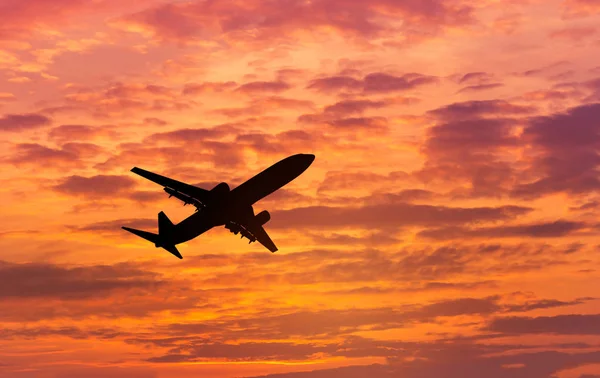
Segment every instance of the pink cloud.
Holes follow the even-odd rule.
[[[437,240],[462,239],[485,238],[522,238],[526,237],[541,238],[560,238],[574,233],[587,227],[585,223],[569,221],[559,220],[557,221],[537,224],[515,225],[507,225],[491,227],[470,228],[458,227],[450,227],[431,229],[419,232],[419,236],[426,238]]]
[[[291,86],[285,82],[273,81],[257,81],[244,84],[238,87],[235,91],[241,92],[246,94],[265,93],[277,93],[285,91],[291,88]]]
[[[110,128],[106,127],[79,125],[61,125],[50,130],[48,134],[49,138],[55,140],[62,142],[80,140],[92,140],[97,138],[106,137],[113,138],[117,136],[117,132]]]
[[[402,203],[394,203],[383,205],[366,205],[358,207],[349,207],[315,206],[272,212],[272,219],[278,219],[270,227],[283,228],[333,228],[356,227],[371,229],[396,229],[408,226],[432,226],[438,224],[455,223],[470,223],[480,221],[494,221],[508,219],[528,213],[531,209],[515,206],[466,208],[410,204]]]
[[[202,94],[228,91],[232,90],[238,86],[236,82],[232,81],[228,81],[226,82],[206,82],[198,84],[196,83],[189,83],[185,85],[182,93],[185,95],[197,95]]]
[[[401,76],[397,76],[379,72],[367,74],[362,80],[347,76],[333,76],[320,78],[312,80],[307,87],[324,93],[337,92],[341,90],[358,91],[362,91],[365,93],[380,93],[400,91],[407,91],[422,86],[439,82],[438,77],[424,75],[415,73],[408,73]]]
[[[554,31],[550,33],[550,38],[557,39],[565,39],[571,42],[578,42],[590,37],[596,34],[596,29],[589,27],[570,27],[572,28],[567,28]]]
[[[6,162],[19,166],[25,165],[63,170],[68,168],[81,167],[84,163],[79,159],[81,158],[76,150],[55,149],[38,144],[32,143],[21,143],[14,146],[15,153],[7,158]]]
[[[489,84],[483,84],[467,86],[460,89],[457,93],[472,92],[477,92],[498,88],[503,86],[503,84],[501,83],[491,83]]]
[[[218,32],[229,38],[251,42],[275,40],[293,36],[295,32],[312,28],[328,27],[346,35],[363,36],[373,36],[391,28],[386,21],[374,22],[375,18],[384,18],[390,21],[399,17],[404,20],[408,30],[410,25],[426,25],[440,27],[451,25],[462,25],[472,21],[472,8],[466,5],[448,4],[439,0],[433,0],[425,3],[413,0],[399,2],[392,0],[377,0],[367,3],[344,0],[333,0],[310,2],[291,0],[281,7],[273,7],[265,0],[242,1],[227,2],[203,1],[164,4],[123,18],[121,23],[138,25],[152,31],[154,35],[163,39],[184,42],[196,39],[213,38]],[[253,29],[254,35],[250,38],[245,32]]]
[[[488,73],[484,72],[470,72],[466,74],[465,74],[460,78],[459,83],[459,84],[463,84],[467,83],[470,84],[473,82],[479,84],[482,82],[489,81],[492,77],[492,75]]]
[[[103,175],[99,175],[88,177],[84,177],[75,175],[63,179],[61,183],[54,186],[53,189],[59,192],[64,193],[69,195],[80,196],[91,198],[111,197],[120,192],[129,191],[135,187],[136,181],[132,178],[128,176]]]
[[[600,158],[597,152],[600,147],[600,134],[597,128],[600,111],[600,104],[590,104],[571,108],[567,112],[533,118],[523,132],[522,139],[541,153],[531,163],[531,175],[535,177],[533,181],[521,184],[514,188],[513,194],[517,196],[528,197],[557,192],[584,193],[600,189],[600,182],[595,174],[595,170],[600,164]]]
[[[498,116],[526,114],[530,114],[534,112],[535,108],[527,106],[515,105],[503,100],[481,100],[477,101],[473,101],[454,103],[429,111],[428,113],[444,120],[449,120],[475,118],[483,116],[495,115]]]
[[[7,131],[16,132],[39,128],[50,125],[51,123],[51,119],[43,115],[30,113],[31,114],[8,114],[0,117],[0,131]]]

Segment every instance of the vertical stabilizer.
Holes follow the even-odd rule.
[[[159,231],[158,235],[148,232],[134,229],[126,227],[121,228],[149,241],[155,244],[156,248],[161,247],[163,248],[180,259],[182,259],[182,256],[175,246],[175,245],[169,242],[169,235],[174,225],[166,215],[162,210],[158,215],[158,225]]]
[[[170,232],[174,225],[171,221],[163,211],[161,211],[158,215],[158,223],[159,235],[164,236],[165,236]]]

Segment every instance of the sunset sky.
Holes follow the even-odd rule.
[[[0,0],[0,377],[220,378],[241,377],[297,378],[600,378],[600,223],[597,216],[600,203],[600,0],[51,0]],[[264,226],[280,250],[274,254],[220,227],[179,246],[183,261],[120,228],[126,226],[157,232],[157,212],[164,211],[176,224],[195,210],[168,196],[161,187],[129,172],[135,166],[207,189],[224,180],[233,188],[280,159],[296,153],[315,153],[316,159],[309,169],[289,185],[254,205],[255,212],[269,210],[272,220]]]

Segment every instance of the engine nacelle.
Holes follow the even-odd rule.
[[[212,189],[211,192],[215,197],[220,198],[221,198],[227,194],[230,190],[230,189],[227,183],[223,182],[221,182]]]
[[[255,216],[255,220],[261,225],[263,225],[266,223],[270,220],[270,215],[268,211],[264,210]]]

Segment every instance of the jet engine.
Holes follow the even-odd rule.
[[[270,215],[268,211],[264,210],[255,216],[255,221],[261,225],[263,225],[266,223],[270,220]]]

